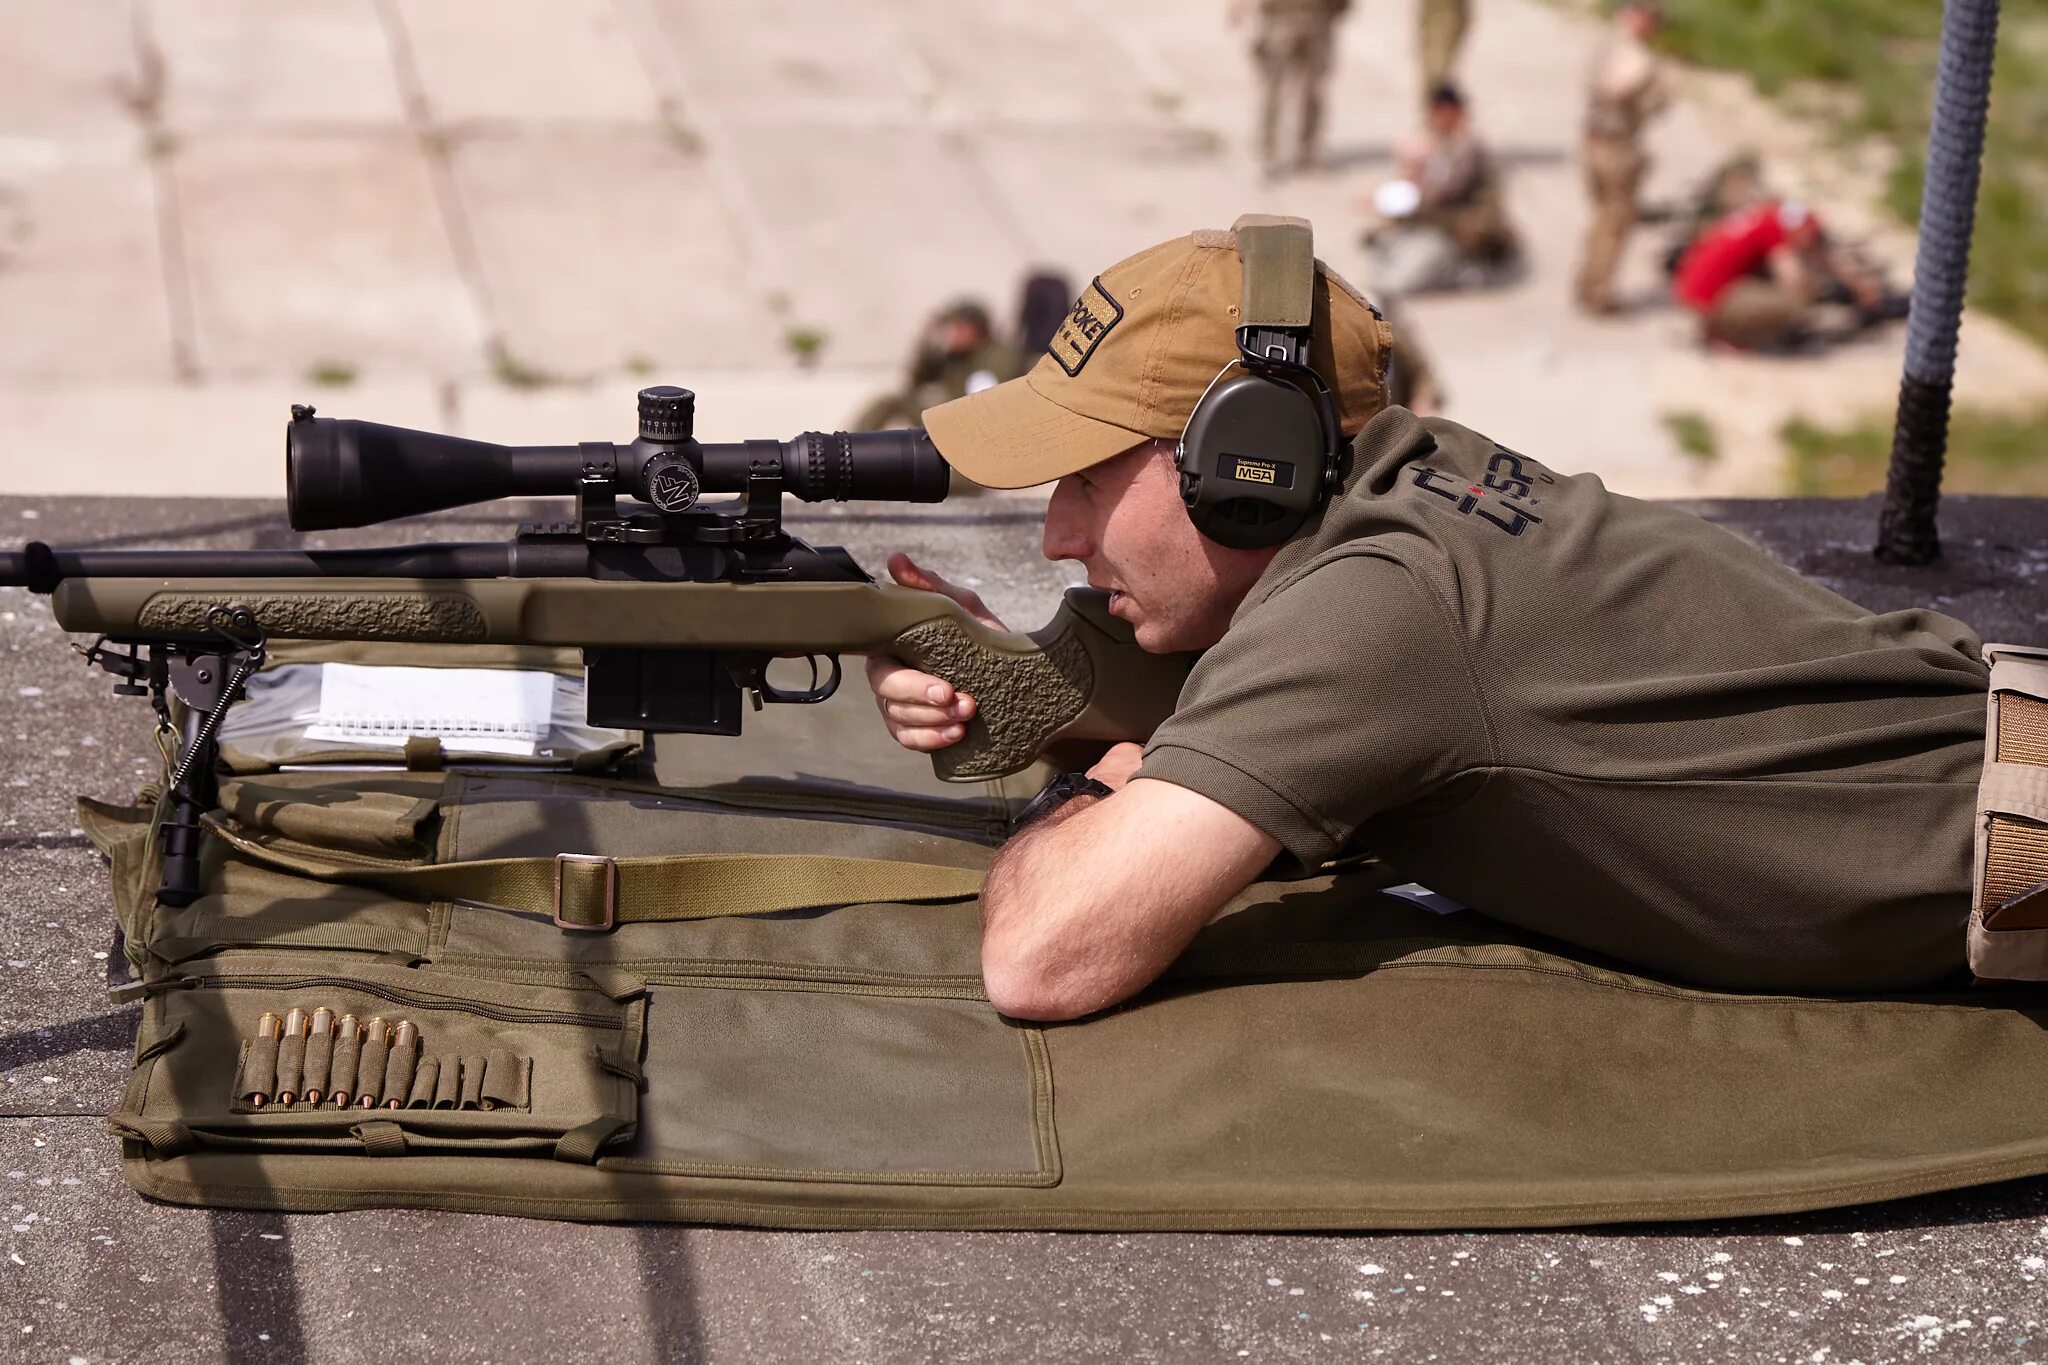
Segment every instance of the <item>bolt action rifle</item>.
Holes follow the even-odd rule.
[[[840,654],[888,654],[949,681],[980,703],[962,741],[931,756],[941,779],[969,782],[1019,772],[1056,741],[1142,739],[1171,711],[1190,660],[1142,653],[1099,591],[1072,588],[1051,623],[1026,635],[986,629],[946,596],[875,582],[842,548],[810,546],[781,527],[782,498],[941,501],[951,472],[922,429],[801,435],[793,440],[702,445],[693,438],[694,394],[664,385],[639,394],[639,436],[629,444],[511,447],[359,421],[325,419],[296,404],[287,431],[288,518],[297,532],[349,528],[506,497],[574,494],[574,520],[522,527],[510,541],[341,550],[65,551],[37,542],[0,555],[0,583],[49,594],[60,626],[101,637],[81,653],[117,678],[116,693],[150,696],[166,729],[174,694],[186,709],[167,789],[171,810],[162,832],[164,904],[187,905],[199,892],[200,817],[215,805],[219,728],[276,639],[542,645],[582,649],[590,725],[647,731],[738,735],[744,703],[807,704],[831,697],[841,680]],[[811,685],[789,690],[768,680],[771,659],[809,659]],[[729,503],[701,503],[705,492],[738,495]]]

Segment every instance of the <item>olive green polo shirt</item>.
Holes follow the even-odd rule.
[[[1743,989],[1878,990],[1921,984],[1962,967],[1987,680],[1978,638],[1958,621],[1923,609],[1874,615],[1781,566],[1751,544],[1680,509],[1612,494],[1594,474],[1567,475],[1456,424],[1394,408],[1374,418],[1356,440],[1346,488],[1298,538],[1283,547],[1187,683],[1175,714],[1153,735],[1138,776],[1181,784],[1236,811],[1310,866],[1348,849],[1369,848],[1406,875],[1498,918],[1685,980]]]

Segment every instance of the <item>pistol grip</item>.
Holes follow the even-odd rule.
[[[936,617],[905,630],[894,639],[887,652],[975,697],[978,706],[961,742],[932,753],[935,772],[944,781],[966,782],[998,778],[1028,768],[1055,738],[1143,740],[1171,712],[1192,657],[1147,655],[1137,648],[1125,624],[1107,615],[1106,595],[1087,589],[1072,589],[1049,624],[1024,636],[990,632],[956,616]]]

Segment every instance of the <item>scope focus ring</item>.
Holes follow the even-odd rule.
[[[853,494],[854,460],[851,438],[846,432],[826,433],[811,432],[804,435],[803,439],[808,486],[813,490],[813,499],[849,500]]]

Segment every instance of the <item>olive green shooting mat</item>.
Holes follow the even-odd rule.
[[[2048,998],[2024,990],[1874,999],[1755,997],[1695,990],[1630,974],[1467,913],[1436,915],[1380,889],[1398,878],[1370,865],[1301,882],[1256,884],[1200,936],[1167,978],[1122,1009],[1041,1028],[999,1017],[979,987],[973,873],[985,867],[1022,790],[937,784],[924,761],[891,748],[863,698],[749,716],[746,738],[663,740],[657,780],[534,770],[255,771],[227,781],[206,854],[207,894],[185,910],[154,905],[149,806],[85,805],[146,999],[134,1070],[113,1125],[137,1190],[183,1204],[293,1210],[418,1206],[576,1219],[660,1219],[792,1227],[1303,1229],[1547,1225],[1779,1212],[1881,1199],[2048,1171]],[[599,932],[557,927],[544,878],[559,853],[617,858],[643,907],[659,883],[709,887],[692,918],[642,918]],[[417,1042],[328,1048],[254,1042],[260,1016],[297,1009],[413,1023]],[[277,1103],[279,1089],[333,1088],[344,1072],[373,1107]],[[571,899],[604,898],[605,862],[563,862]],[[518,883],[518,908],[475,904],[448,888]],[[805,855],[808,870],[767,888],[758,854]]]

